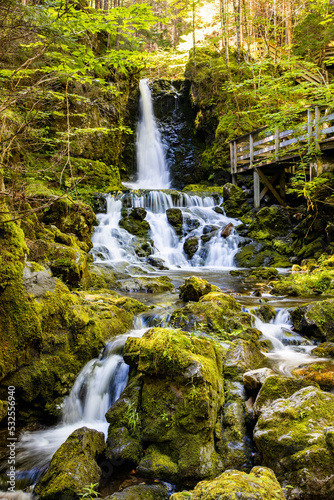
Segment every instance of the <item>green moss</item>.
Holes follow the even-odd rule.
[[[180,298],[187,302],[188,301],[198,301],[202,296],[215,291],[220,292],[220,289],[218,287],[211,284],[204,279],[195,276],[191,276],[185,280],[185,284],[180,286]]]
[[[171,496],[171,500],[184,500],[187,498],[195,500],[214,500],[218,499],[225,500],[252,500],[256,498],[258,500],[284,500],[285,496],[272,470],[265,467],[254,467],[249,474],[235,470],[229,470],[213,480],[200,482],[193,491],[176,493]]]
[[[80,187],[86,185],[91,188],[92,192],[101,191],[106,192],[124,189],[121,182],[119,170],[116,166],[108,165],[101,161],[82,158],[71,158],[71,163],[73,171],[73,175],[76,177],[81,177]]]
[[[74,431],[56,452],[53,456],[49,467],[46,473],[38,482],[34,490],[41,500],[71,500],[74,498],[79,498],[79,494],[87,484],[93,484],[99,482],[101,471],[97,463],[97,459],[103,452],[105,448],[104,435],[97,431],[83,427]]]
[[[295,328],[304,335],[313,339],[319,339],[323,341],[334,341],[334,299],[327,299],[329,300],[315,302],[310,304],[306,304],[298,307],[291,311],[291,318]]]
[[[223,195],[223,187],[221,186],[212,186],[205,184],[189,184],[184,187],[182,191],[186,192],[199,193],[203,194],[210,193],[210,194],[215,193],[222,195]]]

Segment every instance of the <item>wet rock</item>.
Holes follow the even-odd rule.
[[[283,377],[275,375],[267,377],[264,382],[256,399],[254,407],[254,411],[257,415],[273,404],[273,402],[279,399],[286,399],[288,398],[301,389],[306,387],[310,384],[305,380],[288,377]]]
[[[291,311],[291,317],[293,325],[302,335],[312,339],[318,339],[322,341],[327,341],[331,342],[334,341],[334,299],[328,299],[328,300],[316,302],[298,307]]]
[[[147,257],[153,254],[154,250],[152,246],[153,242],[147,240],[143,238],[136,238],[136,242],[135,240],[134,245],[135,252],[138,256],[139,257]]]
[[[324,500],[330,498],[334,495],[333,459],[334,447],[334,428],[333,424],[334,404],[334,395],[326,393],[314,387],[304,387],[286,399],[278,399],[267,406],[262,407],[259,418],[254,430],[254,437],[255,443],[262,456],[262,464],[272,468],[281,484],[289,486],[286,498],[300,500]]]
[[[81,283],[85,286],[88,276],[88,254],[78,248],[56,244],[52,244],[49,251],[49,257],[50,259],[49,266],[52,272],[53,276],[60,278],[63,282],[71,288],[76,287]]]
[[[259,390],[269,376],[274,376],[276,375],[274,371],[268,368],[261,368],[257,370],[252,370],[244,373],[243,376],[243,382],[246,389],[253,390]]]
[[[134,217],[130,214],[130,215],[122,218],[119,223],[119,226],[129,232],[129,233],[139,237],[147,239],[150,229],[150,225],[146,220],[142,220]]]
[[[189,259],[191,259],[197,251],[199,247],[199,242],[197,237],[193,236],[186,239],[183,246],[183,249]]]
[[[205,225],[203,228],[203,234],[205,235],[217,230],[218,230],[218,226],[210,225]]]
[[[259,278],[267,280],[271,280],[277,278],[279,274],[278,270],[276,268],[272,267],[268,268],[261,267],[256,269],[252,270],[251,275],[251,277]]]
[[[173,494],[170,500],[183,500],[187,498],[191,500],[256,500],[284,500],[285,498],[283,491],[275,476],[274,472],[266,467],[254,467],[249,474],[235,470],[228,470],[218,477],[208,481],[203,481],[198,484],[193,491],[182,492]]]
[[[142,277],[134,278],[118,281],[116,284],[118,290],[125,292],[134,292],[157,293],[162,293],[175,290],[170,278],[166,276],[162,276],[160,277],[150,278]]]
[[[136,207],[132,209],[130,213],[130,217],[134,218],[136,220],[143,221],[146,217],[147,213],[145,209],[141,207]]]
[[[330,357],[330,358],[334,357],[334,342],[326,342],[319,345],[311,351],[312,356],[326,357]]]
[[[34,490],[41,500],[73,500],[78,498],[83,489],[87,484],[98,483],[101,475],[101,470],[97,463],[98,457],[104,452],[105,448],[104,434],[95,430],[84,427],[73,432],[53,456],[49,467],[46,473],[38,482]]]
[[[254,342],[241,339],[234,341],[226,355],[224,365],[224,376],[232,379],[236,378],[241,380],[244,372],[258,368],[265,363],[266,358],[260,351]]]
[[[321,389],[333,392],[334,390],[334,364],[332,360],[324,361],[319,360],[315,363],[308,364],[303,367],[300,367],[293,371],[293,375],[301,378],[310,385],[318,385]]]
[[[26,266],[24,269],[22,278],[23,280],[23,285],[27,292],[37,298],[41,297],[47,292],[53,292],[55,288],[56,284],[56,278],[52,277],[50,271],[42,267],[30,262],[26,262]]]
[[[258,308],[251,311],[252,312],[263,321],[263,322],[268,323],[276,317],[276,311],[274,307],[269,305],[270,304],[261,304]]]
[[[165,266],[165,262],[163,259],[153,256],[149,256],[146,260],[148,263],[154,267],[155,267],[160,270],[168,270],[168,267]]]
[[[176,233],[180,236],[182,235],[183,216],[181,210],[177,208],[170,208],[166,210],[166,213],[167,219],[170,225],[174,228]]]
[[[224,390],[225,399],[221,419],[219,423],[217,423],[215,432],[217,441],[216,446],[222,461],[224,470],[231,468],[248,471],[251,465],[251,454],[249,438],[247,435],[245,398],[244,389],[242,383],[238,382],[225,381]]]
[[[257,268],[263,266],[285,267],[289,267],[291,266],[290,262],[287,257],[283,256],[276,251],[272,249],[272,245],[270,240],[263,242],[255,241],[244,246],[239,250],[235,257],[235,260],[238,266],[243,267],[255,267]],[[268,232],[268,239],[270,236]]]
[[[180,298],[186,302],[191,301],[198,301],[202,296],[214,291],[220,292],[219,287],[211,284],[205,280],[197,277],[193,276],[186,279],[184,285],[180,285]]]
[[[188,215],[185,215],[184,218],[184,222],[183,233],[186,235],[190,232],[196,229],[200,226],[200,222],[196,219],[192,218]]]
[[[105,497],[105,500],[168,500],[169,497],[167,485],[163,484],[138,484],[140,485],[131,486],[126,488],[120,492],[115,493],[110,496]]]
[[[109,434],[119,427],[126,427],[130,437],[141,443],[144,453],[137,466],[138,473],[144,477],[159,478],[168,481],[182,481],[187,484],[208,476],[213,471],[219,471],[219,458],[215,449],[214,432],[223,401],[222,358],[223,349],[216,343],[208,339],[194,336],[175,330],[159,328],[152,328],[141,338],[128,338],[124,351],[124,359],[130,366],[134,379],[106,415],[110,423]]]
[[[234,228],[234,225],[232,223],[228,223],[222,230],[221,233],[221,237],[226,238],[231,234]]]

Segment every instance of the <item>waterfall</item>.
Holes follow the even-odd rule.
[[[84,426],[98,430],[107,435],[108,424],[105,418],[105,414],[113,403],[117,400],[127,383],[129,366],[124,363],[122,354],[125,343],[128,337],[141,337],[148,328],[138,323],[138,328],[115,338],[107,344],[103,352],[99,358],[93,359],[86,364],[77,377],[69,396],[65,399],[62,411],[62,419],[59,425],[40,431],[23,433],[18,444],[18,462],[30,468],[32,481],[38,476],[40,469],[48,463],[54,453],[74,430]],[[35,467],[31,469],[32,463]]]
[[[133,192],[124,194],[114,198],[109,194],[107,198],[107,214],[97,214],[99,224],[92,237],[93,247],[92,253],[96,263],[103,263],[116,268],[121,265],[124,270],[124,263],[131,264],[137,264],[144,271],[149,272],[150,268],[145,265],[145,258],[137,256],[136,251],[137,238],[118,226],[123,205],[128,209],[141,207],[147,211],[146,219],[151,228],[149,239],[153,241],[152,250],[152,255],[164,261],[165,267],[171,269],[199,267],[228,268],[234,267],[234,257],[238,250],[241,239],[234,228],[241,222],[226,216],[222,208],[216,209],[217,205],[221,204],[222,198],[218,196],[199,196],[173,191],[173,194],[161,191],[149,191],[139,195]],[[168,221],[166,210],[176,208],[182,212],[183,232],[179,235]],[[199,247],[191,258],[187,257],[184,248],[186,240],[191,237],[196,239]],[[226,238],[221,236],[222,229],[232,223],[232,233]]]
[[[319,357],[311,356],[310,353],[315,346],[308,340],[303,338],[297,333],[291,330],[292,326],[289,313],[287,309],[279,309],[276,316],[270,323],[266,323],[257,317],[255,317],[255,327],[262,332],[263,336],[271,341],[273,347],[273,351],[269,353],[264,353],[273,363],[275,370],[282,375],[287,376],[291,376],[292,371],[300,365],[322,361]]]
[[[158,128],[155,121],[151,93],[147,79],[142,79],[139,84],[140,94],[140,119],[137,128],[137,139],[136,143],[138,176],[136,184],[132,184],[133,189],[168,189],[170,185],[169,171],[164,148]]]

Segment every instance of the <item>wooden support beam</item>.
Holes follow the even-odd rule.
[[[234,167],[234,171],[236,174],[237,170],[237,165],[238,161],[237,154],[237,144],[235,140],[233,143],[233,151]]]
[[[272,193],[277,200],[282,206],[286,206],[285,202],[270,183],[269,181],[262,171],[258,168],[254,168],[254,204],[255,208],[259,208],[255,206],[255,173],[259,174],[258,175],[258,179],[259,177]]]
[[[310,153],[312,141],[312,137],[313,119],[312,112],[310,109],[307,111],[308,121],[307,131],[308,137],[308,150]]]
[[[249,139],[250,157],[250,166],[252,166],[254,159],[254,146],[253,135],[251,134],[249,135]]]
[[[260,181],[258,171],[260,170],[256,168],[254,168],[253,176],[253,180],[254,200],[254,208],[260,208]]]
[[[234,155],[233,143],[231,141],[230,146],[230,169],[232,177],[234,173],[234,159],[233,155]]]
[[[269,179],[269,181],[273,186],[274,184],[274,183],[278,178],[280,174],[279,172],[278,172]],[[268,191],[268,187],[266,185],[261,192],[260,195],[260,202]]]
[[[278,157],[279,143],[279,131],[277,128],[275,131],[275,161],[278,161]]]

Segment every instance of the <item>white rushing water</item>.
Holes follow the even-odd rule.
[[[94,233],[92,240],[94,246],[92,253],[95,258],[95,262],[108,264],[117,268],[117,263],[138,264],[144,270],[145,258],[140,257],[135,253],[137,238],[119,227],[123,203],[134,208],[141,207],[147,211],[146,220],[149,224],[151,229],[149,237],[153,242],[152,255],[163,260],[165,267],[170,269],[200,267],[230,268],[234,266],[234,257],[238,250],[240,238],[234,227],[240,224],[240,221],[226,216],[220,207],[218,212],[214,210],[222,201],[220,197],[206,196],[202,197],[185,193],[176,193],[172,194],[161,191],[150,191],[139,195],[135,193],[120,195],[117,199],[108,194],[107,201],[107,214],[97,214],[99,224]],[[183,221],[183,234],[179,237],[167,218],[166,209],[177,208],[181,210]],[[188,259],[184,249],[184,243],[190,236],[198,239],[198,249],[192,258]],[[226,238],[221,236],[221,230],[231,223],[233,227],[231,234]],[[206,236],[211,231],[213,236],[209,241],[205,241]]]
[[[269,323],[265,323],[255,316],[255,328],[261,331],[264,337],[272,342],[273,347],[273,351],[269,353],[264,353],[268,358],[272,360],[274,370],[286,376],[291,376],[292,371],[300,365],[321,361],[320,357],[311,356],[310,352],[315,347],[312,343],[295,332],[291,330],[292,326],[289,313],[287,309],[282,309],[277,312],[276,318]]]
[[[139,84],[140,96],[140,119],[137,128],[137,139],[136,143],[137,159],[137,181],[133,184],[128,184],[134,189],[168,189],[170,186],[170,180],[169,171],[164,148],[154,115],[153,106],[148,80],[142,79]]]
[[[122,354],[125,343],[128,337],[141,337],[148,328],[137,328],[126,334],[118,336],[107,344],[101,356],[88,362],[80,372],[73,386],[70,395],[64,400],[62,419],[60,425],[36,432],[26,432],[21,436],[18,446],[18,459],[24,466],[26,462],[29,468],[33,465],[37,470],[49,462],[53,454],[74,430],[84,426],[95,429],[107,435],[108,424],[105,418],[105,414],[113,403],[117,400],[127,384],[129,367],[124,363]]]

